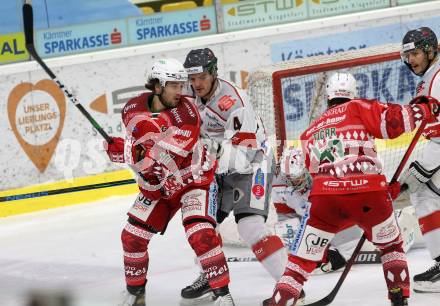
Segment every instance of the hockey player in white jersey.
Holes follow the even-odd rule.
[[[429,141],[423,150],[422,157],[411,164],[408,170],[402,176],[401,183],[409,188],[411,201],[415,208],[421,230],[426,244],[430,252],[431,257],[435,260],[435,264],[425,272],[414,276],[414,291],[419,292],[440,292],[440,170],[440,122],[428,125],[423,134]],[[415,75],[422,77],[417,87],[416,96],[431,96],[440,100],[440,62],[438,52],[438,41],[434,32],[429,27],[423,27],[407,32],[403,39],[401,55],[404,62]]]
[[[255,112],[246,94],[234,85],[227,81],[218,77],[217,72],[217,59],[211,49],[205,48],[189,51],[184,63],[202,120],[201,137],[218,147],[218,160],[217,177],[219,185],[219,192],[217,220],[220,224],[233,210],[240,237],[252,250],[258,259],[276,281],[281,277],[287,257],[282,240],[277,236],[272,234],[265,223],[268,213],[269,200],[274,164],[273,151],[267,146],[266,137],[262,121]],[[182,290],[182,296],[186,303],[211,291],[202,275],[191,285]]]
[[[276,170],[272,187],[272,201],[276,209],[278,221],[275,225],[275,233],[282,238],[286,248],[290,248],[293,243],[294,235],[300,224],[302,216],[306,213],[309,203],[308,198],[312,183],[312,178],[305,166],[301,151],[291,147],[286,147],[283,152]],[[325,260],[318,266],[315,272],[328,273],[339,269],[345,266],[346,262],[352,254],[362,234],[361,228],[354,226],[346,229],[338,233],[332,241],[330,246],[327,252]]]

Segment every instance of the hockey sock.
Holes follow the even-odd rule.
[[[287,260],[287,252],[280,238],[275,235],[265,237],[252,246],[252,250],[256,257],[275,280],[278,280],[281,276],[283,272],[283,268]]]
[[[241,237],[252,249],[257,258],[275,280],[279,280],[284,271],[284,268],[287,262],[287,252],[281,240],[278,236],[271,234],[264,222],[264,218],[258,214],[241,218],[238,223],[238,230]]]
[[[275,289],[274,293],[273,298],[277,304],[275,305],[285,305],[282,303],[290,300],[294,298],[296,302],[301,296],[301,292],[305,281],[309,278],[310,274],[316,267],[316,263],[312,261],[306,260],[289,254],[287,265],[283,275],[277,283]],[[277,301],[276,299],[280,299],[281,301]]]
[[[127,223],[122,232],[121,237],[124,254],[124,265],[127,288],[135,286],[145,286],[146,282],[149,258],[147,249],[150,241],[154,234],[137,225]]]
[[[185,229],[188,241],[196,254],[211,288],[214,289],[220,288],[228,285],[230,281],[229,274],[229,269],[223,252],[220,245],[220,240],[213,226],[207,222],[196,222],[185,225]]]
[[[405,254],[402,247],[403,242],[399,236],[396,240],[384,245],[379,244],[377,245],[382,253],[381,258],[385,280],[389,291],[396,288],[401,288],[404,297],[410,297],[410,281],[408,268]],[[401,241],[396,241],[398,239]]]

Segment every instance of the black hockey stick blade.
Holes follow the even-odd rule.
[[[105,188],[118,186],[137,183],[134,179],[127,179],[123,180],[101,183],[93,184],[59,189],[43,191],[21,194],[2,196],[0,198],[0,202],[7,202],[26,199],[31,199],[48,196],[76,192]]]
[[[303,305],[306,306],[324,306],[329,305],[333,301],[349,272],[351,268],[351,267],[354,263],[356,258],[360,251],[366,239],[366,235],[362,235],[362,236],[357,245],[345,267],[337,283],[331,292],[326,296],[320,300],[317,301],[310,304]]]

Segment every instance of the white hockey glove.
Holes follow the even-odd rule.
[[[418,161],[413,161],[410,165],[408,169],[403,173],[401,179],[399,179],[400,184],[402,185],[401,189],[404,190],[408,189],[411,193],[415,192],[420,188],[422,184],[426,184],[432,177],[436,170],[428,170],[423,167]]]
[[[225,141],[221,143],[221,148],[219,153],[218,166],[216,174],[227,174],[232,172],[236,172],[242,174],[253,174],[253,168],[248,156],[246,148],[242,148],[237,146],[232,145],[230,141]]]

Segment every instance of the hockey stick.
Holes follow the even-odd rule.
[[[336,296],[353,264],[364,243],[366,239],[365,233],[363,234],[356,247],[352,255],[346,265],[343,272],[335,286],[331,292],[326,296],[320,300],[310,304],[306,304],[305,306],[324,306],[329,305],[333,301]],[[395,183],[398,179],[405,165],[418,141],[427,123],[426,120],[423,120],[406,151],[395,172],[390,182],[391,183]]]
[[[6,202],[25,199],[30,199],[48,196],[62,194],[66,193],[83,191],[95,189],[105,188],[124,185],[133,184],[137,182],[133,179],[127,179],[123,180],[102,183],[86,185],[73,187],[69,187],[60,189],[51,190],[28,193],[12,195],[2,196],[0,198],[0,202]]]
[[[353,264],[376,264],[381,263],[380,257],[380,253],[377,251],[360,251],[356,258],[356,259]],[[227,263],[228,262],[256,262],[258,261],[256,257],[250,256],[232,256],[226,258]]]
[[[25,44],[26,48],[29,53],[37,62],[57,85],[64,93],[68,98],[79,110],[88,120],[104,139],[109,143],[113,142],[111,138],[103,129],[94,119],[90,114],[77,99],[69,91],[40,57],[37,52],[35,48],[34,42],[33,25],[33,15],[32,0],[25,0],[22,8],[25,40]]]

